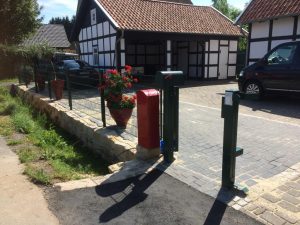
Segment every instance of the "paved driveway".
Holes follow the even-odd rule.
[[[270,96],[262,101],[241,100],[238,134],[238,146],[244,148],[244,155],[238,158],[237,163],[237,181],[251,186],[255,184],[260,180],[272,177],[276,174],[280,173],[300,161],[300,156],[299,152],[300,148],[300,99],[274,96]],[[221,119],[221,98],[226,89],[238,88],[236,82],[223,83],[217,82],[215,83],[209,82],[197,87],[197,83],[188,83],[186,88],[180,89],[180,147],[179,158],[180,164],[186,168],[200,173],[207,179],[203,179],[203,184],[208,179],[219,183],[221,178],[222,153],[223,133],[223,119]]]

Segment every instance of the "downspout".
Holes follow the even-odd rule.
[[[116,69],[118,69],[118,62],[119,64],[118,60],[119,62],[118,57],[119,59],[118,54],[118,45],[120,42],[124,37],[124,30],[121,30],[121,34],[120,38],[116,39],[115,48],[115,61]],[[121,58],[121,55],[120,56]]]

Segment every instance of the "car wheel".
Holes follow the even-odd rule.
[[[245,94],[252,95],[256,95],[260,97],[262,97],[263,93],[263,90],[261,86],[258,82],[254,81],[251,81],[247,82],[244,88],[244,90]]]

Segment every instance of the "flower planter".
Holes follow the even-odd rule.
[[[116,109],[109,107],[109,110],[112,117],[116,123],[118,127],[120,127],[125,129],[130,118],[132,114],[133,110],[134,109]]]
[[[37,76],[36,79],[36,81],[38,88],[39,91],[44,91],[45,89],[45,79],[41,76]]]
[[[57,80],[52,80],[51,83],[52,88],[54,92],[56,100],[58,100],[62,99],[63,95],[64,84],[64,80],[56,79]]]

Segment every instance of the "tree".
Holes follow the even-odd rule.
[[[64,25],[64,29],[65,28],[68,39],[70,40],[71,35],[73,27],[75,23],[75,16],[72,16],[71,21],[68,16],[65,17],[56,17],[52,18],[49,22],[51,24],[60,24]]]
[[[213,2],[213,6],[221,12],[232,20],[234,20],[238,17],[241,12],[239,9],[228,4],[227,0],[212,0]]]
[[[40,15],[41,7],[38,5],[37,0],[0,0],[0,6],[1,4],[0,13],[0,28],[1,32],[0,39],[0,43],[5,44],[17,44],[21,43],[24,39],[28,38],[41,24],[43,18],[39,17]]]

